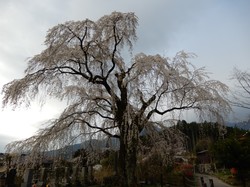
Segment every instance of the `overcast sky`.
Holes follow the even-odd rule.
[[[219,80],[229,85],[233,85],[232,81],[229,80],[234,66],[244,70],[250,70],[250,0],[244,0],[167,0],[63,0],[0,0],[0,90],[4,84],[14,79],[23,77],[28,58],[40,52],[44,47],[43,43],[47,30],[55,25],[71,20],[82,20],[87,18],[95,20],[106,14],[109,14],[114,11],[131,12],[135,12],[139,19],[139,24],[137,32],[139,39],[135,46],[134,53],[141,52],[149,54],[154,54],[158,53],[165,56],[172,56],[178,51],[183,50],[196,53],[198,57],[192,61],[196,67],[200,67],[205,66],[208,72],[211,72],[211,78]],[[2,152],[4,145],[10,141],[30,137],[44,121],[56,116],[61,111],[60,102],[54,102],[52,106],[50,102],[41,109],[36,102],[32,104],[31,108],[27,109],[19,108],[12,112],[11,107],[0,111],[0,152]],[[236,119],[244,119],[246,112],[242,111],[242,114],[238,113],[232,116]]]

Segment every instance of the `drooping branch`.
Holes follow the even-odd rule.
[[[250,109],[250,74],[249,72],[240,70],[235,68],[232,77],[232,79],[237,81],[236,88],[232,93],[232,98],[230,98],[230,103],[234,106],[243,108],[248,109]]]
[[[111,134],[108,130],[112,129],[111,130],[118,127],[118,126],[107,127],[103,128],[105,127],[94,126],[92,125],[88,122],[82,119],[76,119],[76,120],[81,122],[82,124],[86,124],[89,128],[94,129],[96,129],[105,134],[109,137],[120,138],[120,136],[116,134]]]

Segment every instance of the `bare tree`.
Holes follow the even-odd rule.
[[[112,14],[103,16],[96,22],[87,19],[83,21],[70,21],[56,26],[49,30],[45,42],[47,48],[39,54],[30,59],[25,76],[21,79],[12,81],[4,86],[3,91],[4,96],[3,101],[4,106],[11,104],[18,106],[24,104],[28,105],[31,100],[37,97],[44,101],[50,97],[68,101],[68,105],[58,119],[50,121],[46,127],[39,130],[37,134],[26,140],[13,143],[9,145],[10,151],[29,151],[34,155],[45,150],[65,145],[77,138],[82,137],[91,139],[102,136],[118,138],[120,143],[119,156],[119,174],[122,186],[136,186],[136,168],[139,144],[139,136],[143,129],[153,129],[152,124],[164,129],[164,123],[152,123],[161,116],[173,119],[178,117],[182,111],[193,109],[200,116],[213,116],[219,119],[231,109],[224,97],[229,87],[218,81],[210,80],[204,68],[195,68],[188,60],[196,55],[188,54],[182,51],[177,53],[174,58],[165,58],[159,55],[147,55],[142,53],[138,54],[130,61],[125,62],[122,56],[124,50],[132,51],[133,43],[137,38],[136,34],[137,18],[133,13],[125,13],[113,12]],[[176,133],[176,141],[180,139]],[[158,146],[160,150],[163,146]]]
[[[247,109],[250,109],[250,72],[246,71],[238,70],[240,69],[235,68],[233,72],[233,74],[232,79],[237,81],[236,89],[233,94],[233,99],[231,99],[231,103],[235,106]]]

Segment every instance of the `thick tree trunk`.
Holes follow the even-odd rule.
[[[125,127],[126,130],[121,133],[120,147],[119,156],[119,174],[121,183],[120,183],[122,187],[134,187],[138,186],[137,176],[136,173],[137,153],[139,137],[138,130],[137,126],[133,125],[129,125]]]
[[[125,161],[126,159],[126,147],[125,143],[121,137],[120,142],[119,159],[119,163],[118,168],[119,176],[120,186],[122,187],[126,187],[128,186],[127,181],[126,163]]]
[[[135,116],[131,107],[128,105],[127,100],[127,90],[124,83],[123,82],[124,74],[120,74],[117,79],[118,85],[120,89],[121,93],[121,99],[116,101],[117,105],[117,110],[115,115],[118,123],[118,126],[120,131],[120,135],[119,168],[120,186],[125,187],[137,187],[136,165],[137,161],[137,152],[139,139],[139,132],[137,123],[139,122],[134,119]],[[136,124],[132,123],[136,122]]]
[[[128,184],[129,187],[136,187],[138,183],[137,178],[136,172],[137,160],[137,145],[131,145],[130,149],[129,147],[128,149],[128,153],[126,161],[127,172]]]

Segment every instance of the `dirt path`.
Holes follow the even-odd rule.
[[[202,187],[201,182],[201,177],[203,177],[204,181],[205,184],[206,182],[207,187],[210,187],[211,186],[209,180],[210,179],[214,180],[213,181],[214,187],[236,187],[231,185],[230,185],[213,176],[209,175],[201,174],[196,174],[197,178],[198,178],[198,182],[200,186],[201,187]]]

